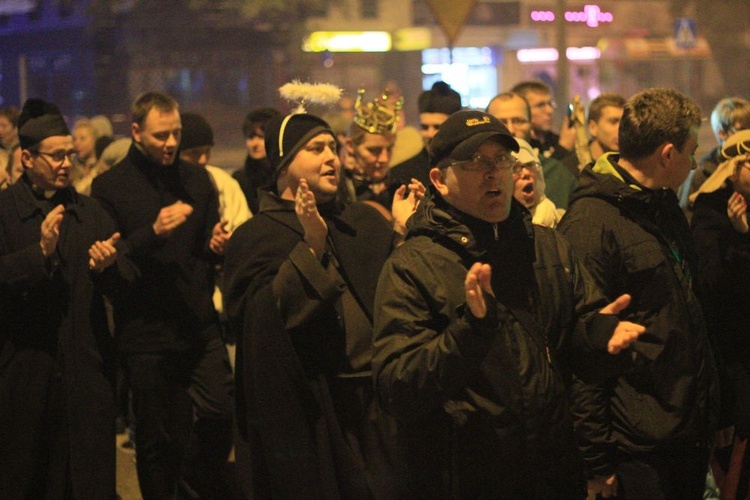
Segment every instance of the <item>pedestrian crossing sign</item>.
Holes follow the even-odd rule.
[[[676,47],[684,49],[689,49],[695,47],[697,43],[696,28],[695,20],[691,18],[677,18],[675,21],[675,33],[674,35]]]

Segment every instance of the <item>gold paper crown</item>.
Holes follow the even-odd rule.
[[[390,91],[384,90],[379,97],[363,105],[362,102],[365,91],[364,89],[359,89],[357,98],[354,106],[356,113],[354,120],[355,124],[366,131],[373,134],[388,134],[396,132],[398,117],[400,111],[403,105],[403,96],[392,100]]]

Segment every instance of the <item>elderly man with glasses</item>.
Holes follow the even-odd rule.
[[[586,489],[579,467],[566,395],[566,374],[584,359],[619,353],[644,331],[639,325],[619,322],[615,315],[629,303],[626,295],[608,305],[561,237],[551,229],[532,225],[529,212],[513,198],[515,156],[520,147],[507,128],[491,115],[478,111],[459,111],[447,119],[433,139],[431,147],[431,187],[410,220],[405,243],[394,252],[383,267],[376,294],[373,373],[377,393],[383,406],[396,417],[408,460],[408,472],[422,498],[583,498]]]

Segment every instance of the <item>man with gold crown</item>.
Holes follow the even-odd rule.
[[[374,294],[380,268],[398,239],[391,226],[367,203],[341,203],[337,195],[341,170],[335,134],[322,118],[299,112],[270,118],[265,128],[265,145],[268,158],[275,171],[275,186],[263,194],[258,214],[234,231],[225,256],[225,307],[238,338],[236,374],[238,422],[241,438],[240,452],[249,448],[250,454],[238,453],[237,465],[246,495],[257,498],[396,498],[406,496],[395,460],[394,424],[380,409],[373,395],[370,365]],[[396,193],[395,220],[401,226],[413,211],[418,193],[406,194],[406,186]],[[293,93],[303,102],[316,102],[302,97],[303,91],[321,94],[317,85],[297,83]]]

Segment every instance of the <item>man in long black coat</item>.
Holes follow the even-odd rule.
[[[133,269],[114,247],[119,237],[109,216],[94,200],[76,193],[69,185],[70,155],[74,152],[72,138],[57,107],[36,99],[26,103],[19,123],[24,173],[19,182],[0,194],[0,495],[4,498],[115,498],[114,396],[114,344],[107,325],[102,295],[115,293],[134,277]]]
[[[374,401],[370,371],[373,306],[376,283],[382,265],[394,245],[394,231],[376,209],[365,204],[341,205],[335,200],[340,171],[334,134],[323,120],[307,114],[273,117],[266,126],[266,149],[277,176],[276,189],[262,197],[259,213],[233,233],[225,258],[225,306],[238,338],[236,379],[239,427],[252,456],[237,453],[240,475],[250,479],[245,489],[258,498],[394,498],[401,486],[393,471],[393,429]],[[397,194],[397,202],[405,200],[403,187]]]

